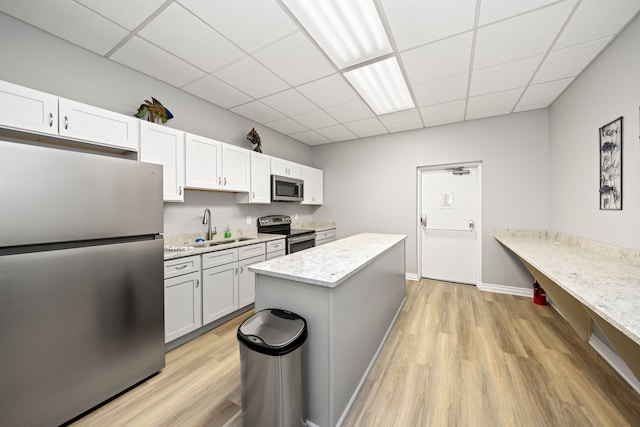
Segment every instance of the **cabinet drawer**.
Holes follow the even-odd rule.
[[[266,242],[266,249],[267,253],[278,252],[282,250],[286,250],[285,243],[285,239],[281,239],[277,240]]]
[[[258,243],[260,244],[255,244],[239,247],[239,259],[241,260],[261,255],[265,254],[265,243]]]
[[[329,230],[321,231],[317,231],[316,234],[316,240],[335,239],[336,235],[336,231],[335,229],[331,229]]]
[[[165,261],[164,264],[164,277],[165,279],[182,275],[194,272],[200,270],[200,256],[197,255],[188,257]]]
[[[266,258],[266,260],[270,260],[276,258],[281,257],[286,255],[286,250],[284,249],[281,250],[267,253]]]
[[[234,248],[232,249],[222,250],[204,254],[202,256],[202,268],[204,269],[218,266],[223,265],[229,263],[238,261],[238,248]]]

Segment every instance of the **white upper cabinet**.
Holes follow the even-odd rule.
[[[132,151],[138,151],[139,143],[138,123],[140,120],[134,117],[110,111],[62,98],[59,98],[59,135],[69,138],[91,142],[112,147],[121,148]]]
[[[267,155],[253,151],[250,151],[250,189],[248,193],[236,193],[236,203],[245,203],[266,204],[270,203],[270,183],[271,157]]]
[[[301,165],[287,160],[272,157],[271,162],[271,174],[275,175],[284,176],[292,178],[301,179]]]
[[[227,191],[242,192],[248,192],[250,188],[250,151],[245,149],[224,143],[222,145],[222,189]]]
[[[10,128],[45,134],[58,135],[58,97],[3,81],[0,81],[0,126]]]
[[[154,163],[163,165],[163,189],[164,201],[179,202],[184,201],[184,180],[185,174],[184,169],[185,165],[184,152],[185,136],[184,132],[164,126],[150,122],[140,121],[140,161]]]
[[[185,184],[187,188],[210,190],[218,190],[222,189],[222,142],[188,133],[187,132],[185,146]]]
[[[316,205],[323,205],[323,171],[303,165],[302,168],[302,178],[304,182],[304,198],[301,204]]]

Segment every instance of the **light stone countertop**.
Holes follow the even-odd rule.
[[[211,241],[227,241],[230,243],[224,243],[212,246],[199,247],[195,246],[195,242],[191,239],[191,235],[183,235],[187,238],[173,236],[165,239],[165,245],[170,246],[181,246],[192,247],[188,250],[170,251],[164,250],[164,261],[185,257],[223,250],[276,240],[286,238],[283,235],[269,234],[258,233],[260,234],[236,236],[229,239],[225,239],[220,237],[216,237]],[[235,241],[236,237],[250,237],[250,240]]]
[[[537,269],[587,307],[624,333],[636,343],[640,345],[640,252],[552,231],[542,230],[505,230],[494,230],[494,237],[507,248]]]
[[[250,266],[249,270],[259,274],[332,288],[337,286],[366,266],[390,248],[406,239],[407,235],[366,233],[362,233],[349,237],[275,259]]]

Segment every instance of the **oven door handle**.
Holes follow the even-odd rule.
[[[287,241],[289,245],[307,241],[311,240],[315,240],[315,234],[309,234],[311,235],[307,235],[296,237],[288,237]]]

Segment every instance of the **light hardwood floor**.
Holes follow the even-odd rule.
[[[480,292],[476,287],[423,280],[419,282],[407,282],[407,301],[387,341],[343,425],[354,426],[640,426],[640,396],[587,344],[580,341],[568,325],[550,306],[536,306],[527,298]],[[235,335],[238,326],[250,312],[168,353],[166,368],[159,374],[76,421],[73,426],[242,426],[238,345]]]

